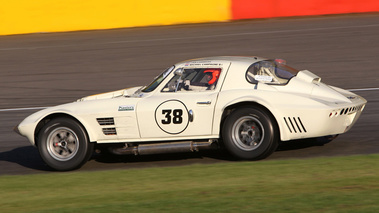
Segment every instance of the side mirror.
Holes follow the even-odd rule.
[[[182,76],[184,71],[183,68],[177,68],[179,69],[175,70],[174,74],[180,76]]]

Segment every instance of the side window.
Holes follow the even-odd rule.
[[[260,82],[269,83],[277,83],[277,77],[276,79],[274,75],[275,71],[275,68],[272,63],[271,63],[267,61],[260,61],[262,62],[258,62],[250,66],[247,72],[247,78],[250,83],[256,83]]]
[[[173,92],[194,91],[205,91],[214,90],[217,84],[219,77],[221,73],[221,68],[197,68],[193,69],[184,69],[181,75],[175,75],[165,86],[161,92]]]

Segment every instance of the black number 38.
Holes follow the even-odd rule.
[[[182,114],[183,116],[183,111],[180,109],[173,109],[175,110],[167,109],[163,109],[161,113],[165,115],[165,119],[163,119],[161,120],[162,124],[171,124],[171,121],[174,124],[181,124],[183,121]],[[172,112],[172,116],[171,114]]]

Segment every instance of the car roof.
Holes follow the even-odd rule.
[[[208,57],[192,59],[184,61],[177,63],[177,65],[185,64],[189,63],[200,62],[209,61],[207,62],[217,61],[221,61],[229,63],[236,63],[249,64],[249,65],[258,61],[264,60],[268,60],[265,58],[254,56],[214,56],[212,57]]]

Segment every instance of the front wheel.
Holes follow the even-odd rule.
[[[255,108],[245,107],[247,108],[240,108],[233,111],[226,119],[222,129],[223,142],[225,147],[228,152],[239,159],[252,160],[257,160],[265,158],[272,154],[276,149],[278,145],[278,131],[275,123],[265,111]]]
[[[43,127],[39,133],[37,144],[41,156],[47,165],[54,169],[64,171],[76,169],[82,166],[91,156],[93,149],[93,143],[89,143],[87,135],[83,127],[77,122],[68,118],[57,118],[51,120]]]

